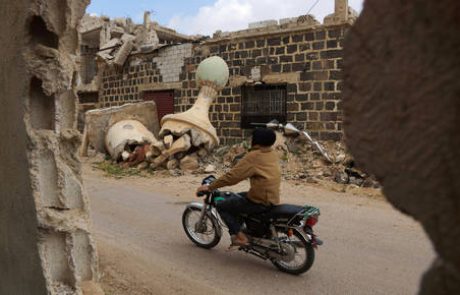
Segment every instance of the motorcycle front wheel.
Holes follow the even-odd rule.
[[[284,256],[282,258],[272,259],[272,263],[281,271],[287,273],[297,275],[304,273],[310,269],[313,264],[315,258],[315,254],[313,246],[298,231],[294,231],[292,236],[288,237],[285,233],[278,232],[278,238],[282,241],[281,244],[284,252]]]
[[[216,218],[211,216],[207,211],[202,221],[200,222],[201,215],[201,211],[199,208],[195,208],[191,207],[186,209],[183,214],[182,218],[182,222],[184,230],[188,238],[194,243],[198,246],[204,248],[209,249],[215,247],[220,241],[222,233],[221,232],[221,228]]]

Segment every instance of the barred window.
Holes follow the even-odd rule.
[[[98,51],[98,48],[94,48],[87,46],[81,46],[81,71],[80,71],[82,79],[84,84],[88,84],[91,83],[94,78],[97,74],[97,68],[96,55]]]
[[[241,124],[242,129],[255,128],[250,123],[267,123],[270,121],[275,119],[282,123],[286,123],[286,100],[287,94],[286,85],[257,85],[253,86],[243,86],[242,89]]]

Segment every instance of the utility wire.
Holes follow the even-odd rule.
[[[312,6],[307,13],[307,15],[310,14],[310,13],[315,7],[319,2],[321,0],[317,0]]]
[[[302,23],[308,20],[309,19],[309,15],[310,13],[316,6],[319,2],[321,0],[316,0],[316,1],[311,7],[306,14],[299,17],[298,16],[297,23],[303,22]]]

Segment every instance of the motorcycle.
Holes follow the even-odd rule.
[[[240,247],[237,249],[253,255],[264,260],[270,260],[273,265],[283,272],[296,275],[304,273],[310,269],[315,259],[315,249],[324,243],[313,233],[313,226],[317,224],[320,213],[319,209],[311,206],[301,206],[286,204],[269,207],[266,212],[254,215],[248,215],[242,214],[238,217],[242,225],[242,230],[247,236],[249,240],[249,245]],[[203,203],[193,202],[187,205],[183,213],[182,222],[184,230],[188,238],[199,247],[210,249],[214,247],[220,242],[225,225],[214,204],[229,197],[241,197],[240,195],[230,192],[222,192],[217,190],[212,192],[198,193],[198,197],[204,197]],[[208,175],[201,184],[210,184],[217,178]]]

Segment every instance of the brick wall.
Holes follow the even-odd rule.
[[[184,44],[182,45],[168,46],[160,49],[153,53],[132,55],[126,63],[123,69],[106,68],[102,74],[102,83],[100,89],[99,102],[102,107],[118,106],[123,104],[142,101],[142,91],[161,89],[170,89],[175,90],[180,82],[180,77],[183,70],[184,62],[185,58],[192,56],[192,44]]]
[[[138,86],[151,83],[162,83],[162,78],[159,69],[154,66],[153,63],[146,63],[148,62],[137,65],[131,65],[127,64],[122,70],[121,72],[113,68],[105,70],[102,75],[102,83],[101,85],[99,102],[102,107],[118,106],[127,103],[137,102],[143,100],[141,99]]]
[[[249,132],[240,128],[241,110],[241,85],[251,85],[252,72],[255,68],[262,73],[262,81],[268,84],[286,84],[287,90],[287,121],[303,129],[310,131],[313,136],[323,140],[340,140],[342,136],[342,113],[341,100],[342,78],[342,43],[344,35],[349,25],[322,27],[302,31],[290,32],[247,38],[235,38],[213,42],[212,40],[207,42],[211,55],[217,55],[223,58],[229,66],[231,78],[230,85],[224,89],[211,108],[210,116],[213,124],[218,129],[218,135],[226,142],[237,142]],[[196,96],[195,73],[197,65],[205,57],[190,57],[185,62],[181,95],[176,106],[176,112],[184,111],[190,107]]]
[[[163,48],[154,53],[131,56],[122,71],[108,70],[104,71],[100,94],[100,106],[112,106],[142,100],[142,92],[148,89],[175,89],[175,112],[183,112],[192,106],[198,94],[195,74],[198,64],[209,55],[219,55],[229,64],[231,78],[228,86],[224,89],[211,107],[210,117],[223,143],[230,143],[239,141],[251,131],[240,129],[241,112],[242,86],[254,84],[254,72],[260,73],[261,82],[268,84],[287,85],[287,121],[293,123],[300,128],[308,130],[315,137],[324,140],[340,140],[342,136],[342,113],[341,100],[342,78],[342,42],[349,24],[337,26],[317,26],[312,28],[284,30],[260,34],[232,34],[227,38],[211,39],[198,45],[187,44]]]

